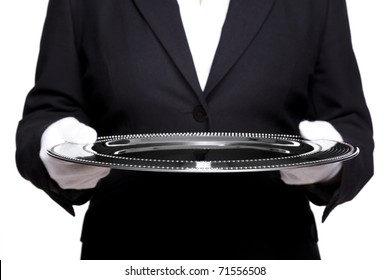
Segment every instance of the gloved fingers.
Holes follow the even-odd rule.
[[[59,177],[58,181],[56,182],[64,189],[79,189],[77,190],[86,189],[90,189],[96,187],[97,184],[100,180],[108,175],[110,171],[108,168],[96,167],[92,167],[95,168],[102,169],[95,172],[94,171],[95,175],[91,176],[92,175],[79,176],[75,177],[74,175],[69,174],[69,176]]]
[[[334,178],[340,172],[342,167],[342,163],[338,162],[317,166],[307,167],[287,169],[280,171],[281,179],[283,182],[289,185],[303,185],[319,183],[324,183]]]
[[[110,168],[102,167],[98,167],[85,165],[62,161],[49,156],[48,160],[44,162],[46,168],[51,178],[57,182],[61,188],[66,189],[87,189],[95,187],[99,180],[107,176],[110,172]]]

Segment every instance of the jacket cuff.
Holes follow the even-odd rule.
[[[82,205],[88,202],[93,193],[93,189],[83,190],[73,190],[67,189],[67,190],[60,188],[58,184],[53,180],[49,178],[48,188],[44,190],[50,197],[52,199],[70,214],[75,217],[75,213],[73,205]]]

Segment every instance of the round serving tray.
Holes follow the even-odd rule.
[[[120,135],[104,137],[99,137],[95,143],[85,144],[64,143],[55,146],[48,150],[48,154],[53,157],[62,160],[75,163],[119,169],[145,171],[186,172],[238,172],[261,171],[272,171],[291,168],[314,166],[348,160],[358,155],[359,149],[347,143],[328,140],[305,140],[298,136],[275,134],[241,133],[167,133],[165,134],[148,134]]]

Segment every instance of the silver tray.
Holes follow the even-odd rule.
[[[165,134],[151,134],[121,135],[105,137],[99,137],[95,143],[85,144],[63,143],[48,150],[49,155],[58,159],[70,162],[96,166],[108,167],[117,169],[148,171],[183,172],[237,172],[260,171],[272,171],[291,168],[314,166],[351,159],[359,154],[359,149],[347,143],[325,140],[310,141],[291,135],[245,133],[169,133]]]

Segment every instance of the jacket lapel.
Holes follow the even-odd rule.
[[[275,0],[231,0],[227,16],[222,32],[221,37],[204,93],[206,95],[212,91],[215,86],[219,83],[224,76],[239,58],[251,42],[252,40],[261,28],[274,4]]]
[[[204,100],[204,97],[199,83],[197,77],[191,54],[185,34],[184,28],[182,24],[179,7],[176,0],[133,0],[144,17],[180,71],[195,92]]]
[[[221,80],[243,53],[259,30],[266,19],[275,1],[276,0],[231,0],[226,20],[222,32],[221,37],[204,93],[202,91],[198,81],[197,76],[181,19],[179,7],[176,0],[133,0],[144,17],[178,68],[192,88],[197,94],[202,105],[206,106],[205,101],[205,97]]]

